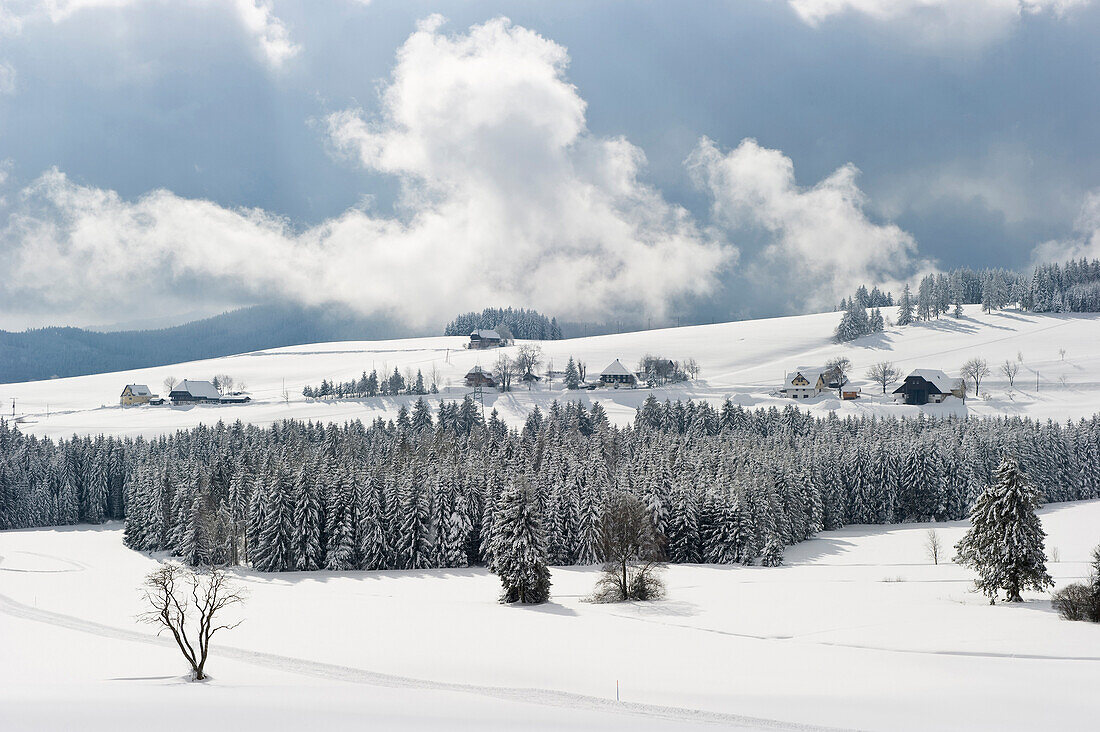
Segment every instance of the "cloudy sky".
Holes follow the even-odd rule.
[[[319,0],[0,0],[0,327],[83,325],[208,313],[255,302],[337,303],[429,328],[462,311],[492,305],[530,306],[566,319],[716,320],[826,309],[862,281],[892,287],[925,271],[962,265],[1025,268],[1035,259],[1100,254],[1100,2],[1085,0],[715,0],[711,2]]]

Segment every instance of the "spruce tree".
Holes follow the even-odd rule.
[[[956,546],[959,563],[977,570],[979,576],[975,584],[994,604],[999,590],[1005,589],[1007,602],[1022,602],[1021,591],[1027,589],[1041,591],[1054,584],[1045,567],[1044,539],[1045,533],[1035,512],[1040,504],[1039,494],[1024,478],[1015,459],[1006,455],[994,475],[994,482],[978,498],[970,514],[972,526]]]
[[[494,516],[493,527],[494,543],[493,561],[489,569],[500,577],[503,589],[500,602],[536,604],[549,600],[551,583],[547,560],[546,544],[533,493],[521,479],[504,491]]]

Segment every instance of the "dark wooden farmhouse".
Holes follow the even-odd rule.
[[[600,381],[605,384],[617,386],[624,385],[636,386],[637,378],[631,370],[621,363],[620,359],[617,359],[611,363],[601,372]]]
[[[961,380],[949,377],[943,371],[932,369],[917,369],[910,373],[905,379],[902,385],[893,392],[895,401],[900,401],[908,405],[922,405],[930,403],[939,403],[951,396],[964,397],[963,386]]]
[[[471,333],[468,348],[475,349],[495,348],[501,346],[503,340],[501,334],[496,330],[476,330]]]
[[[494,387],[498,384],[489,371],[484,370],[479,366],[474,366],[465,376],[465,386],[472,387],[480,386],[485,387]]]

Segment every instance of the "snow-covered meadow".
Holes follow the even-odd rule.
[[[698,725],[732,729],[1094,729],[1100,680],[1100,627],[1058,619],[1045,595],[1027,593],[1025,605],[990,605],[971,589],[969,571],[948,562],[933,566],[923,547],[929,525],[848,527],[791,547],[783,568],[683,565],[668,568],[669,597],[653,604],[595,605],[583,601],[597,575],[593,568],[556,568],[551,604],[527,607],[498,605],[496,578],[482,569],[258,575],[238,570],[250,594],[241,627],[217,639],[207,685],[182,682],[185,664],[169,641],[154,641],[151,627],[137,623],[139,583],[157,560],[123,548],[119,525],[0,532],[0,631],[7,661],[0,672],[1,729],[190,729],[213,724],[238,730],[311,728],[448,729],[679,729]],[[1059,557],[1049,565],[1059,587],[1086,574],[1090,550],[1100,539],[1100,502],[1050,505],[1041,511],[1048,545]],[[948,550],[964,531],[964,523],[936,526]]]
[[[789,404],[774,395],[786,372],[803,365],[820,365],[838,354],[851,358],[853,380],[864,385],[862,399],[842,403],[831,393],[799,404],[816,412],[916,414],[921,409],[931,414],[1022,415],[1060,420],[1090,416],[1100,410],[1100,318],[1095,314],[1040,314],[1012,311],[982,313],[979,306],[967,306],[964,319],[946,317],[870,335],[844,345],[833,344],[830,337],[841,313],[831,313],[685,327],[541,343],[545,361],[562,370],[570,355],[586,363],[591,378],[617,357],[631,367],[647,352],[675,359],[695,358],[702,368],[698,381],[668,388],[562,392],[561,385],[517,386],[510,392],[486,391],[486,406],[513,424],[521,422],[533,407],[564,398],[600,402],[614,422],[629,423],[636,409],[651,393],[660,399],[704,399],[717,404],[728,397],[747,407]],[[381,397],[333,402],[308,400],[301,395],[303,385],[319,385],[322,379],[344,381],[375,368],[381,373],[439,369],[442,398],[459,399],[471,391],[463,386],[463,376],[473,365],[491,366],[498,352],[464,350],[464,337],[433,337],[387,341],[322,343],[267,350],[183,364],[47,381],[0,385],[0,397],[15,402],[24,432],[63,437],[73,434],[155,435],[222,419],[264,424],[288,418],[336,421],[390,417],[417,397]],[[963,363],[973,357],[986,358],[992,372],[982,386],[983,397],[920,408],[897,406],[863,378],[868,366],[886,359],[905,372],[915,368],[937,368],[957,376]],[[254,401],[246,406],[118,407],[118,396],[126,383],[145,383],[158,393],[166,376],[207,380],[217,373],[226,373],[245,383]],[[998,367],[1007,359],[1021,364],[1012,389]]]

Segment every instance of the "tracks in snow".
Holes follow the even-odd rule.
[[[637,716],[696,724],[717,725],[732,729],[781,730],[793,732],[836,732],[839,728],[800,724],[704,710],[626,702],[549,689],[489,686],[428,680],[369,671],[362,669],[231,647],[219,646],[215,655],[289,673],[343,682],[365,684],[381,687],[464,693],[506,701]],[[166,638],[110,626],[81,618],[31,607],[0,593],[0,612],[10,616],[111,639],[173,647],[173,643]]]

